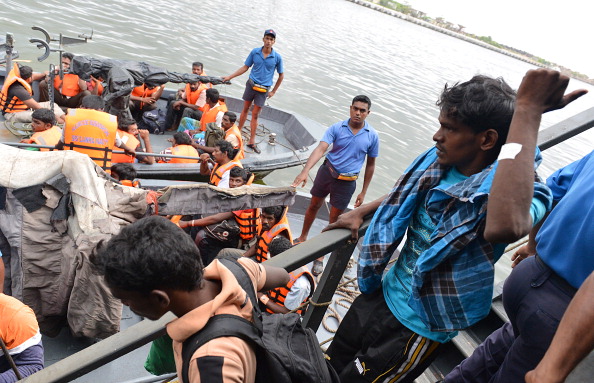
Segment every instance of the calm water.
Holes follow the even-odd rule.
[[[431,138],[437,126],[436,120],[438,113],[435,102],[444,84],[466,80],[478,73],[505,78],[515,89],[531,65],[343,0],[313,0],[225,1],[204,0],[200,2],[178,1],[60,1],[4,0],[0,16],[1,34],[4,30],[14,33],[22,59],[34,59],[41,54],[27,39],[42,36],[29,28],[33,25],[41,26],[54,34],[76,35],[94,30],[93,42],[69,48],[73,53],[125,59],[142,60],[176,71],[186,71],[192,61],[203,61],[208,75],[221,76],[231,73],[240,66],[251,48],[259,46],[264,28],[274,28],[278,34],[275,48],[282,54],[285,65],[285,80],[276,96],[269,101],[269,105],[303,114],[325,125],[347,118],[350,101],[355,94],[367,94],[374,102],[368,120],[379,132],[381,140],[380,158],[366,201],[384,194],[413,158],[432,144]],[[545,153],[544,175],[590,152],[594,142],[594,133],[587,133]],[[592,106],[593,95],[589,95],[576,102],[565,110],[544,116],[543,128]],[[289,185],[300,169],[292,168],[272,173],[265,181],[272,185]],[[221,93],[241,97],[246,75],[232,85],[219,87]],[[586,84],[573,80],[569,87],[594,89]],[[36,70],[46,70],[48,60],[42,63],[31,62]],[[50,60],[57,62],[55,53]]]

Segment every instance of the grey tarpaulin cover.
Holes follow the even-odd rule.
[[[85,80],[89,80],[91,75],[96,78],[102,77],[107,83],[102,96],[106,104],[105,111],[121,118],[132,119],[129,108],[130,95],[134,87],[144,84],[151,86],[158,86],[169,82],[176,83],[190,83],[199,81],[215,85],[223,83],[221,77],[199,76],[194,74],[171,72],[164,68],[154,66],[145,62],[113,59],[101,59],[84,56],[75,56],[71,64],[70,71]]]
[[[128,60],[108,59],[101,59],[84,56],[75,56],[70,67],[71,72],[86,80],[90,79],[90,75],[108,80],[108,73],[113,68],[117,68],[125,70],[129,73],[134,82],[134,86],[139,86],[144,83],[150,86],[158,86],[169,82],[176,83],[190,83],[200,81],[204,83],[210,83],[217,85],[223,82],[221,77],[202,76],[186,73],[170,72],[164,68],[154,66],[145,62],[141,62]]]
[[[66,319],[72,332],[77,336],[106,337],[118,331],[121,314],[121,303],[111,296],[102,278],[92,273],[88,256],[100,240],[107,240],[119,231],[120,227],[141,218],[147,211],[146,191],[116,184],[84,154],[71,151],[45,152],[33,152],[0,145],[0,186],[6,190],[4,209],[0,210],[0,243],[6,268],[5,291],[26,303],[35,311],[43,332],[52,336],[61,328],[62,322]],[[19,191],[25,189],[36,195],[25,195]],[[28,209],[24,208],[21,201],[26,202]],[[40,188],[29,188],[38,184]]]
[[[162,194],[159,199],[158,213],[163,215],[178,214],[184,215],[199,214],[214,214],[225,212],[272,206],[289,206],[294,203],[295,193],[295,187],[271,187],[256,185],[246,186],[230,189],[217,187],[205,184],[185,184],[172,186],[159,190]]]

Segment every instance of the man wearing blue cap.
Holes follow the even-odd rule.
[[[283,60],[280,54],[271,47],[275,44],[276,32],[271,29],[267,29],[264,33],[263,41],[264,45],[259,48],[254,48],[250,53],[244,63],[245,64],[232,74],[222,79],[228,81],[246,72],[249,68],[253,66],[249,76],[243,96],[244,106],[240,117],[238,126],[241,130],[247,118],[249,110],[253,102],[254,104],[250,126],[250,136],[247,147],[259,154],[261,152],[255,142],[256,131],[258,124],[258,116],[267,98],[273,97],[281,84],[284,78]],[[271,91],[269,91],[273,83],[274,71],[276,70],[279,74],[278,79]]]

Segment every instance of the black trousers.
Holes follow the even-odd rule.
[[[384,381],[404,383],[412,382],[433,362],[442,347],[441,343],[430,340],[415,333],[404,326],[395,318],[385,301],[382,288],[372,294],[362,294],[356,298],[351,307],[343,319],[331,344],[327,351],[331,364],[338,373],[342,382],[365,382]]]

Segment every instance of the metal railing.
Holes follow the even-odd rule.
[[[165,325],[176,317],[169,313],[157,321],[143,321],[131,327],[60,361],[22,380],[28,383],[49,383],[68,382],[112,361],[121,356],[152,341],[165,333]],[[298,245],[267,261],[267,264],[291,271],[329,253],[329,259],[312,298],[313,302],[325,302],[330,301],[340,281],[356,245],[351,239],[351,232],[343,228],[322,233],[311,239]],[[540,132],[538,144],[541,150],[545,150],[594,126],[594,107]],[[316,331],[320,324],[326,311],[326,306],[309,305],[303,320],[304,325]],[[372,218],[368,216],[359,230],[359,238],[364,235]]]

